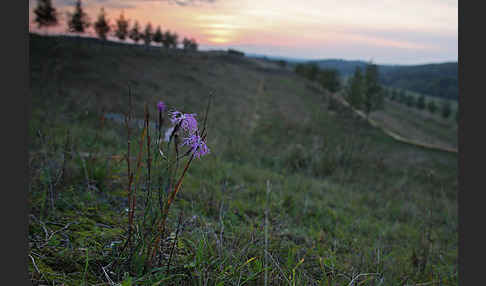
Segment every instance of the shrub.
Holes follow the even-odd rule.
[[[436,113],[435,112],[437,109],[437,107],[434,100],[430,100],[427,105],[428,110],[432,113]]]

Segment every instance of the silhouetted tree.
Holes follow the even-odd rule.
[[[197,44],[195,40],[196,39],[191,39],[184,37],[183,41],[182,42],[184,51],[185,50],[197,50]]]
[[[444,100],[442,106],[442,111],[441,113],[442,117],[447,118],[450,116],[451,112],[451,104],[449,100]]]
[[[434,100],[430,100],[427,105],[428,110],[433,114],[437,109],[437,107]]]
[[[84,11],[82,7],[82,3],[81,0],[77,0],[75,5],[75,9],[73,14],[68,12],[68,31],[71,32],[79,34],[77,35],[84,33],[85,31],[90,25],[89,17],[88,16]]]
[[[170,31],[166,31],[164,34],[162,42],[164,47],[167,49],[172,48],[177,48],[178,42],[178,35],[175,33],[171,33]]]
[[[360,110],[363,102],[364,83],[363,80],[363,77],[360,66],[357,66],[353,75],[350,80],[349,88],[348,93],[348,100],[351,105],[355,108]]]
[[[143,40],[145,44],[145,45],[149,46],[152,41],[153,37],[153,31],[151,23],[149,21],[146,26],[143,34],[142,35]]]
[[[123,41],[125,40],[128,34],[128,27],[129,25],[128,20],[125,19],[123,13],[123,11],[120,15],[120,16],[116,21],[115,36],[119,39]]]
[[[184,50],[188,50],[191,42],[188,38],[184,37],[183,42],[182,40],[183,48]]]
[[[94,28],[96,33],[100,39],[105,40],[107,39],[107,35],[110,30],[109,20],[106,18],[106,14],[103,7],[102,9],[101,7],[100,13],[97,20],[94,24]]]
[[[132,28],[129,33],[129,38],[132,40],[136,43],[141,39],[140,28],[138,22],[139,21],[135,21],[135,22]]]
[[[378,65],[370,63],[366,67],[364,80],[365,84],[364,101],[364,110],[368,117],[370,112],[383,106],[383,98],[381,90],[381,86],[378,83]]]
[[[163,33],[162,42],[162,46],[163,44],[164,48],[168,49],[170,46],[170,41],[171,35],[170,31],[167,30],[167,31]]]
[[[162,43],[163,36],[160,26],[161,25],[157,26],[156,30],[153,36],[153,40],[154,42],[159,44]]]
[[[171,42],[170,40],[171,46],[172,48],[176,49],[179,43],[178,40],[178,34],[175,32],[171,34]]]
[[[198,44],[194,38],[191,39],[190,49],[194,51],[196,51],[198,48]]]
[[[37,6],[34,10],[35,17],[34,22],[38,24],[36,25],[40,28],[46,28],[45,32],[47,33],[47,30],[49,27],[58,25],[58,14],[56,10],[52,5],[52,4],[51,0],[38,0],[37,2]]]

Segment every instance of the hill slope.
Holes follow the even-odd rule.
[[[68,285],[107,283],[108,278],[117,282],[130,281],[142,285],[166,283],[172,285],[193,285],[198,283],[263,285],[265,271],[271,286],[294,282],[300,285],[340,285],[369,280],[376,284],[427,283],[440,279],[445,285],[457,285],[457,155],[429,150],[398,143],[354,116],[350,110],[332,104],[327,95],[319,86],[271,63],[226,54],[205,52],[189,53],[113,45],[61,37],[42,37],[30,35],[30,58],[32,113],[29,126],[31,187],[29,195],[29,271],[34,283],[64,283]],[[129,272],[120,253],[127,234],[127,167],[123,158],[127,151],[127,132],[123,125],[108,119],[103,114],[121,115],[128,111],[128,86],[132,94],[134,117],[143,119],[144,103],[148,104],[151,118],[156,118],[156,103],[162,99],[169,107],[195,114],[201,123],[209,92],[215,93],[208,120],[208,143],[211,153],[192,164],[176,197],[168,219],[168,236],[159,249],[159,264],[145,273],[136,260]],[[144,159],[137,197],[138,210],[135,217],[142,221],[141,207],[148,196],[147,189],[162,189],[156,180],[146,181],[147,164]],[[132,129],[132,155],[137,154],[141,129]],[[163,173],[163,167],[152,169],[153,179]],[[164,160],[156,153],[153,158],[155,164]]]

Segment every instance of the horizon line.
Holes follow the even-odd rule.
[[[279,54],[272,54],[272,55],[261,53],[249,52],[244,49],[231,47],[231,45],[218,47],[198,44],[198,51],[222,51],[232,49],[244,52],[246,56],[256,58],[272,58],[275,60],[284,60],[298,62],[324,61],[329,60],[356,62],[369,62],[368,60],[360,59],[351,59],[331,57],[327,58],[326,57],[312,58],[305,58],[286,56]],[[391,63],[383,63],[373,62],[374,64],[386,66],[415,66],[437,64],[458,63],[458,60],[447,60],[445,61],[429,61],[422,63],[409,64]],[[61,33],[43,34],[38,31],[33,31],[29,30],[29,34],[34,34],[38,36],[66,36],[70,37],[79,36],[83,38],[88,38],[97,40],[101,40],[91,33],[79,34],[79,35],[67,33]],[[133,42],[129,39],[122,41],[112,36],[108,36],[108,40],[115,43],[137,45],[144,45],[143,43],[139,44]],[[151,43],[150,45],[154,47],[159,47]]]

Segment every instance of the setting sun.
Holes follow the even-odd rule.
[[[25,227],[19,242],[24,249],[13,254],[23,260],[24,275],[6,275],[30,280],[30,285],[284,285],[459,285],[461,264],[459,245],[458,194],[465,193],[459,181],[459,132],[463,119],[463,94],[459,92],[458,29],[458,0],[29,0],[29,26],[26,56],[21,57],[30,70],[22,85],[28,92],[14,90],[4,96],[28,98],[21,111],[30,120],[24,128],[24,188],[4,189],[4,194],[21,194],[19,213],[9,215]],[[7,139],[19,136],[6,134]],[[7,163],[19,160],[14,156]]]

